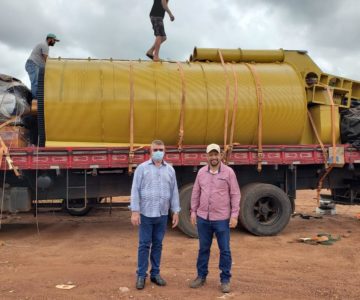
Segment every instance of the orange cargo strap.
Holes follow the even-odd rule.
[[[329,86],[325,86],[330,100],[331,112],[331,126],[332,138],[333,156],[332,163],[335,164],[336,162],[336,151],[337,151],[336,147],[336,143],[335,120],[335,104],[333,98],[333,90],[331,91]]]
[[[258,164],[257,168],[258,172],[261,172],[262,168],[263,152],[262,140],[263,114],[263,96],[260,79],[257,73],[255,66],[252,65],[248,63],[245,63],[245,64],[251,72],[255,82],[256,89],[256,93],[258,104],[258,158]]]
[[[332,141],[333,155],[332,162],[328,166],[327,157],[324,153],[326,170],[325,172],[320,179],[318,183],[316,201],[317,199],[317,204],[319,207],[320,201],[320,195],[323,184],[323,183],[325,179],[335,166],[336,162],[336,142],[335,121],[335,104],[333,98],[333,91],[331,91],[329,85],[325,85],[321,84],[326,90],[330,101],[331,111],[331,125]],[[316,129],[310,113],[308,112],[313,128],[318,139],[319,140],[320,140],[317,134],[316,133]],[[323,152],[326,153],[326,151],[323,145],[322,146]]]
[[[228,63],[231,67],[233,73],[235,85],[234,97],[233,108],[232,119],[231,123],[230,136],[229,145],[229,149],[228,153],[225,154],[227,155],[225,158],[226,162],[230,159],[231,153],[234,145],[233,141],[234,135],[235,126],[236,122],[236,116],[238,105],[238,79],[236,71],[233,65],[233,64]]]
[[[323,153],[325,169],[325,173],[323,174],[319,180],[317,187],[317,195],[316,193],[317,206],[319,206],[320,202],[320,195],[324,180],[331,171],[333,168],[333,166],[331,164],[329,167],[328,162],[328,156],[324,145],[323,142],[322,142],[317,130],[313,119],[310,112],[308,110],[308,116],[313,130]]]
[[[334,167],[334,165],[332,164],[326,168],[325,172],[320,179],[318,183],[317,190],[317,196],[316,198],[317,202],[317,206],[319,206],[320,202],[320,195],[323,184],[323,183],[325,179],[332,170]]]
[[[129,174],[133,174],[133,168],[134,148],[134,88],[133,69],[133,65],[131,60],[130,62],[130,71],[129,75],[130,87],[130,122],[129,126],[130,130],[130,145],[128,163],[128,170]]]
[[[218,54],[220,58],[224,70],[226,81],[226,92],[225,107],[225,111],[224,130],[224,158],[228,157],[227,156],[228,148],[227,140],[228,130],[229,107],[230,88],[230,84],[227,69],[224,61],[223,56],[220,49],[218,49]]]
[[[316,127],[315,123],[309,110],[307,111],[308,115],[311,125],[316,137],[319,144],[322,150],[324,159],[324,163],[326,168],[328,167],[328,157],[327,152],[323,143],[324,142],[322,142]]]
[[[183,68],[180,62],[177,62],[179,69],[181,79],[182,87],[181,106],[180,117],[179,132],[178,149],[182,151],[184,136],[184,120],[185,114],[186,94],[186,85],[184,73]]]

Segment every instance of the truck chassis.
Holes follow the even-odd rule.
[[[137,165],[150,158],[148,147],[142,147],[131,153],[129,147],[117,148],[45,148],[28,147],[11,149],[8,156],[3,156],[1,164],[5,193],[3,209],[12,212],[27,211],[38,205],[40,200],[55,199],[62,199],[63,206],[73,215],[85,215],[92,207],[103,206],[101,199],[108,197],[125,196],[130,194],[132,174]],[[233,148],[226,162],[234,169],[240,185],[242,194],[241,206],[239,220],[247,230],[256,235],[273,235],[282,231],[287,224],[295,208],[296,190],[317,189],[326,169],[323,150],[317,145],[298,146],[278,145],[263,146],[260,173],[257,168],[259,161],[257,147],[241,145]],[[190,237],[197,237],[196,228],[191,225],[189,214],[192,186],[199,168],[206,164],[205,145],[187,146],[180,149],[176,147],[167,147],[165,160],[174,166],[177,176],[182,210],[180,214],[179,228]],[[360,204],[360,151],[348,145],[338,145],[344,148],[343,162],[340,167],[333,168],[322,182],[322,187],[331,190],[333,200],[337,203],[348,204]]]

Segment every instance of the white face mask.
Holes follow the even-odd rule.
[[[164,157],[164,151],[153,151],[152,154],[152,159],[155,161],[162,161]]]

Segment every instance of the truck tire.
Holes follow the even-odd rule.
[[[191,184],[187,184],[181,187],[179,193],[181,210],[179,214],[179,222],[178,226],[180,230],[190,237],[194,238],[198,238],[198,236],[197,227],[191,224],[190,212],[191,206],[191,197],[193,185],[191,182]]]
[[[86,207],[82,207],[84,206],[84,199],[69,199],[69,208],[67,208],[66,201],[66,199],[63,200],[63,207],[70,215],[75,216],[84,216],[88,214],[92,209],[94,207],[90,204],[95,200],[96,202],[96,198],[92,199],[88,199]]]
[[[290,219],[292,211],[291,201],[285,193],[279,187],[269,184],[257,183],[253,183],[245,186],[241,191],[242,198],[241,196],[239,219],[242,225],[250,232],[255,235],[262,236],[268,236],[275,235],[282,231],[288,223]]]

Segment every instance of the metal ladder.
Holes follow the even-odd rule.
[[[66,174],[66,208],[69,209],[85,209],[87,206],[87,173],[85,168],[84,170],[84,185],[82,186],[70,186],[69,183],[69,169],[67,169]],[[84,206],[80,207],[69,207],[69,190],[72,189],[84,189],[84,199],[83,204],[84,202]]]

